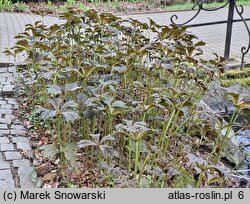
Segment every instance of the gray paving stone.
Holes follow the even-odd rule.
[[[22,157],[20,153],[18,152],[4,152],[4,153],[6,160],[9,160],[7,161],[12,160],[20,160]]]
[[[22,125],[11,125],[11,129],[23,130],[24,128]],[[15,121],[16,124],[19,123],[20,124],[20,121],[18,120]]]
[[[14,93],[14,85],[5,85],[2,90],[4,96],[5,95],[13,95]],[[11,79],[10,81],[12,81]]]
[[[8,129],[0,129],[0,136],[3,135],[5,135],[10,134],[10,130]]]
[[[2,73],[0,73],[0,77],[7,77],[5,78],[10,77],[12,76],[12,73],[6,72]]]
[[[23,137],[19,136],[17,137],[12,137],[12,142],[15,143],[21,143],[21,142],[25,143],[29,143],[29,141],[27,137]]]
[[[0,189],[4,189],[15,188],[14,181],[15,180],[0,180]]]
[[[6,109],[11,109],[12,107],[12,105],[10,104],[3,104],[2,103],[1,108]]]
[[[7,124],[0,124],[0,129],[8,129],[8,128]]]
[[[3,117],[5,118],[0,118],[0,119],[4,119],[2,120],[4,121],[8,124],[11,124],[12,120],[16,119],[15,118],[15,116],[11,114],[7,114]]]
[[[34,187],[34,183],[32,181],[33,172],[36,170],[32,167],[24,165],[23,165],[19,167],[18,171],[19,181],[20,179],[20,184],[21,188],[29,188]]]
[[[0,77],[0,82],[2,83],[6,81],[8,79],[5,77]]]
[[[13,144],[11,143],[7,143],[9,144],[0,144],[0,151],[4,152],[7,151],[14,151],[15,149]]]
[[[25,135],[26,133],[27,132],[23,129],[11,129],[10,132],[11,135]]]
[[[17,144],[16,142],[17,148],[17,149],[25,151],[30,150],[31,150],[31,148],[29,142],[18,142]]]
[[[12,173],[10,169],[2,169],[4,170],[0,170],[0,180],[8,180],[12,178]]]
[[[0,96],[0,189],[5,188],[15,188],[15,182],[13,179],[13,168],[18,168],[17,176],[18,181],[21,187],[34,187],[34,184],[32,182],[32,175],[35,170],[30,164],[30,162],[28,159],[24,159],[21,153],[16,150],[20,150],[25,152],[25,157],[29,158],[33,158],[33,153],[30,146],[28,138],[20,136],[26,134],[26,130],[23,126],[20,120],[16,119],[16,117],[12,114],[14,109],[18,108],[18,104],[16,100],[10,96],[14,93],[14,87],[13,83],[16,72],[14,67],[9,67],[8,71],[13,73],[3,72],[4,68],[0,74],[0,92],[7,95],[4,96],[4,98]],[[0,30],[0,37],[1,35],[1,28]]]
[[[8,104],[17,105],[17,101],[14,99],[9,99],[8,102]]]
[[[0,109],[0,113],[1,115],[4,114],[8,114],[8,115],[12,114],[12,110],[10,109]]]
[[[0,118],[0,124],[6,124],[10,125],[12,120],[10,119]]]
[[[5,82],[3,84],[7,85],[11,85],[15,80],[14,76],[14,72],[13,75],[11,77],[7,77]]]
[[[8,68],[6,67],[0,67],[0,73],[3,73],[8,71]]]
[[[6,137],[0,137],[0,144],[9,143],[10,142],[8,138]]]
[[[4,161],[0,161],[0,170],[9,169],[10,169],[10,165],[9,162]]]
[[[15,120],[13,124],[14,125],[21,125],[22,128],[24,128],[21,121],[19,119],[15,119]]]
[[[8,67],[8,71],[11,72],[16,72],[16,69],[13,65],[12,67]],[[7,71],[7,70],[6,69],[6,71]]]
[[[17,167],[15,168],[22,166],[30,166],[29,160],[25,159],[20,159],[22,160],[13,160],[13,164],[12,162],[13,167]]]

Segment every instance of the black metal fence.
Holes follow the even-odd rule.
[[[224,5],[221,6],[217,8],[209,9],[205,7],[205,4],[208,4],[209,2],[208,0],[204,0],[199,3],[195,4],[192,9],[193,10],[197,10],[193,17],[183,23],[177,23],[174,21],[178,20],[178,16],[174,14],[171,18],[172,25],[173,24],[180,26],[184,26],[185,25],[189,27],[196,27],[213,25],[218,24],[222,24],[227,23],[226,39],[225,44],[224,57],[228,59],[230,56],[230,51],[232,36],[233,23],[236,22],[243,22],[243,23],[246,28],[248,35],[248,43],[247,45],[242,47],[241,50],[241,55],[242,53],[241,60],[241,69],[243,68],[245,61],[244,62],[245,56],[249,51],[250,49],[250,30],[248,24],[247,26],[247,21],[250,21],[250,18],[245,18],[243,17],[244,9],[242,5],[238,6],[236,2],[236,0],[227,0]],[[202,10],[205,11],[214,11],[219,10],[226,7],[227,5],[228,7],[228,19],[224,21],[220,21],[204,23],[194,24],[188,24],[197,17]],[[234,19],[234,14],[235,12],[239,15],[240,19]]]

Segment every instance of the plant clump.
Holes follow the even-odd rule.
[[[242,85],[244,87],[249,87],[250,83],[250,68],[248,67],[247,67],[242,70],[230,70],[226,72],[221,75],[221,82],[224,86],[228,87],[233,85],[238,84]]]
[[[149,24],[139,22],[133,19],[125,20],[109,14],[86,11],[69,10],[60,17],[65,20],[63,24],[48,27],[39,22],[32,25],[26,25],[26,31],[16,36],[18,40],[14,48],[5,53],[15,56],[22,53],[27,57],[27,67],[19,70],[18,93],[22,98],[20,104],[25,104],[26,117],[34,131],[33,137],[40,139],[37,143],[36,155],[41,157],[40,152],[47,158],[42,160],[38,170],[49,160],[52,166],[57,166],[60,177],[49,177],[49,180],[58,179],[59,186],[90,187],[179,187],[229,186],[233,184],[233,179],[226,173],[225,168],[220,162],[221,154],[223,147],[230,139],[229,135],[231,131],[239,110],[247,107],[244,102],[235,100],[239,108],[235,110],[229,125],[224,123],[220,115],[209,112],[200,101],[207,89],[208,84],[217,80],[220,74],[221,64],[220,60],[205,61],[201,59],[203,42],[199,42],[195,36],[187,33],[185,27],[167,26],[161,26],[150,20]],[[200,148],[208,145],[212,146],[212,150],[201,154]],[[43,135],[43,139],[37,135]]]

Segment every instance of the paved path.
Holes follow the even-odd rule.
[[[187,29],[192,33],[196,35],[199,39],[207,43],[203,50],[206,58],[210,58],[214,53],[218,53],[220,55],[224,55],[225,40],[226,32],[226,24],[220,24],[218,25],[206,26]],[[171,23],[170,19],[172,15],[176,14],[179,17],[176,23],[182,23],[190,19],[196,12],[192,11],[186,11],[184,12],[169,12],[157,14],[137,15],[130,15],[125,18],[131,18],[139,20],[143,22],[148,22],[148,18],[150,18],[162,25],[167,25]],[[241,56],[241,47],[247,45],[250,39],[249,38],[246,29],[241,21],[233,24],[231,55],[230,57],[235,58],[238,60]],[[202,10],[198,17],[191,22],[191,24],[211,22],[218,21],[227,20],[228,10],[229,9],[225,8],[217,11],[208,12]],[[250,18],[250,6],[244,8],[244,12],[243,16],[246,18]],[[246,56],[246,60],[250,61],[250,51]],[[235,14],[235,19],[239,19],[239,16]],[[247,23],[250,28],[250,21],[247,21]]]
[[[48,25],[60,22],[58,18],[49,16],[43,17],[35,15],[30,14],[8,13],[0,13],[0,53],[5,49],[5,48],[13,46],[15,41],[14,36],[23,31],[26,24],[33,23],[38,20],[43,22]],[[191,28],[188,30],[198,36],[200,40],[202,40],[208,44],[204,47],[204,51],[206,58],[211,58],[213,52],[223,55],[224,53],[224,49],[226,29],[226,24],[222,24],[218,25],[208,26],[195,28]],[[173,14],[177,14],[179,17],[178,22],[183,22],[188,19],[194,15],[194,11],[187,11],[183,12],[171,12],[150,14],[130,15],[123,16],[123,18],[132,18],[137,19],[143,22],[148,22],[148,17],[154,20],[158,23],[162,25],[170,24],[170,18]],[[249,39],[245,28],[243,23],[239,22],[234,24],[233,28],[232,41],[231,57],[235,58],[239,60],[241,53],[240,54],[241,47],[247,45]],[[218,20],[227,20],[227,15],[228,9],[226,8],[218,11],[210,12],[202,11],[199,16],[192,23],[210,22]],[[244,7],[244,17],[250,18],[250,7]],[[0,54],[0,58],[0,62],[8,62],[13,61],[2,54]],[[247,60],[250,61],[250,53],[248,53],[246,57]],[[247,22],[250,28],[250,21]],[[239,18],[236,14],[234,18]]]
[[[18,108],[18,104],[16,100],[13,95],[14,93],[14,80],[16,76],[16,72],[15,67],[0,67],[0,133],[0,189],[5,188],[11,188],[18,187],[29,188],[35,186],[32,182],[32,176],[34,169],[32,165],[33,156],[30,144],[28,139],[26,136],[26,131],[21,122],[17,118],[15,114]]]

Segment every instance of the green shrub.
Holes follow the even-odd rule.
[[[18,12],[22,12],[22,13],[26,11],[27,7],[25,3],[21,2],[18,2],[14,4],[14,10]]]
[[[11,0],[0,0],[0,11],[13,11],[13,5]]]
[[[40,148],[46,156],[52,159],[56,157],[60,159],[62,165],[73,163],[77,160],[77,152],[82,155],[91,163],[96,174],[90,178],[93,186],[133,186],[166,187],[171,186],[171,179],[176,176],[169,173],[169,169],[190,175],[184,183],[194,183],[198,187],[203,185],[203,181],[208,185],[213,182],[212,178],[216,176],[216,182],[224,185],[225,178],[219,168],[215,168],[220,158],[221,150],[228,140],[228,135],[232,126],[225,126],[219,117],[212,117],[200,102],[207,89],[208,84],[218,78],[220,61],[205,61],[200,58],[202,42],[197,42],[196,36],[186,33],[186,27],[181,28],[174,26],[161,26],[150,20],[149,24],[139,22],[135,20],[123,20],[110,14],[99,14],[93,11],[82,12],[74,10],[69,10],[60,17],[66,21],[62,24],[48,27],[39,22],[26,26],[26,31],[17,36],[18,41],[12,51],[6,51],[6,53],[15,55],[23,51],[27,57],[28,67],[22,71],[24,76],[20,82],[23,88],[23,93],[29,103],[29,110],[37,109],[35,117],[39,117],[39,120],[32,118],[33,121],[43,121],[50,129],[53,143]],[[196,153],[199,146],[207,143],[214,144],[214,151],[207,158],[206,164],[202,159],[193,161],[189,155]],[[226,129],[226,135],[223,139],[217,136]],[[194,178],[194,174],[200,175],[197,182]],[[80,179],[78,186],[84,185]],[[233,124],[237,113],[232,118]],[[209,178],[205,175],[209,172]]]

